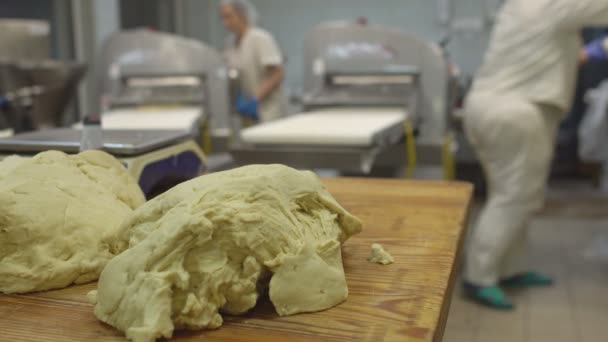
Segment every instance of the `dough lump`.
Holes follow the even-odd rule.
[[[91,151],[69,156],[61,152],[49,151],[38,154],[32,158],[9,157],[0,162],[0,293],[21,293],[62,288],[74,283],[84,283],[97,279],[105,264],[114,256],[105,240],[112,238],[125,218],[138,206],[144,203],[145,199],[140,189],[121,164],[113,157],[101,151]]]
[[[378,244],[372,244],[372,248],[369,256],[368,259],[369,262],[384,265],[388,265],[393,263],[394,262],[394,258],[384,249],[382,245]]]
[[[362,223],[342,208],[328,192],[313,172],[303,172],[279,165],[253,165],[229,171],[203,176],[180,185],[140,207],[123,227],[122,237],[116,243],[118,249],[129,248],[109,262],[100,277],[97,290],[88,295],[95,304],[95,315],[101,320],[125,332],[128,338],[137,341],[152,341],[157,338],[171,336],[175,328],[208,329],[221,327],[223,320],[219,312],[236,315],[242,314],[254,307],[259,296],[268,287],[269,297],[280,316],[329,309],[347,299],[348,291],[342,264],[341,245],[351,236],[361,231]]]

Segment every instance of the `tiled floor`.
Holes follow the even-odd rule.
[[[551,341],[556,342],[608,342],[608,259],[591,259],[583,252],[602,235],[608,237],[608,195],[597,194],[579,185],[558,184],[554,186],[550,194],[546,209],[535,218],[530,228],[531,267],[553,275],[557,282],[554,287],[546,289],[533,289],[511,293],[517,307],[515,311],[506,313],[495,311],[478,306],[463,299],[459,287],[454,295],[444,340],[448,342],[521,342]]]

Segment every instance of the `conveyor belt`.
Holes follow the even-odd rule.
[[[201,118],[202,110],[200,106],[198,107],[173,107],[135,108],[115,109],[103,114],[102,119],[102,125],[105,130],[170,130],[191,131],[196,125],[197,121]],[[80,128],[81,124],[75,127]]]
[[[402,125],[408,116],[403,108],[338,108],[329,110],[322,110],[299,114],[280,120],[263,124],[242,130],[241,135],[243,142],[256,145],[325,146],[364,147],[376,145],[386,138],[382,135],[397,133],[401,136],[403,132]]]

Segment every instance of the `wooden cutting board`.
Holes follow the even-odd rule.
[[[279,318],[268,299],[263,299],[253,311],[242,317],[226,317],[224,326],[214,331],[175,332],[174,341],[264,341],[441,341],[446,321],[471,200],[472,186],[460,183],[344,178],[324,180],[329,190],[344,207],[364,221],[364,232],[348,241],[343,248],[343,257],[350,293],[346,302],[327,311]],[[59,290],[20,296],[12,295],[0,295],[0,341],[125,341],[121,333],[98,321],[85,297],[87,292],[95,288],[95,283]],[[381,243],[395,257],[395,263],[387,266],[371,264],[366,261],[372,243]]]

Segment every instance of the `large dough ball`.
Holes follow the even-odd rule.
[[[67,155],[61,152],[51,151],[41,153],[32,158],[9,157],[0,162],[0,293],[20,293],[60,288],[76,283],[83,283],[97,279],[104,266],[119,251],[111,250],[107,240],[112,239],[123,221],[136,208],[145,202],[142,192],[123,166],[113,157],[101,151],[89,151],[76,155]]]
[[[127,337],[136,341],[151,341],[162,336],[170,338],[175,327],[194,329],[217,328],[224,322],[219,312],[242,314],[254,307],[261,291],[268,289],[270,298],[280,316],[328,309],[347,299],[348,291],[342,264],[341,243],[361,230],[361,222],[343,209],[327,191],[313,173],[299,171],[280,165],[246,167],[200,177],[180,185],[140,207],[122,228],[122,235],[116,242],[116,249],[129,248],[109,262],[99,278],[98,291],[90,294],[95,303],[95,314],[99,319],[125,332]]]

